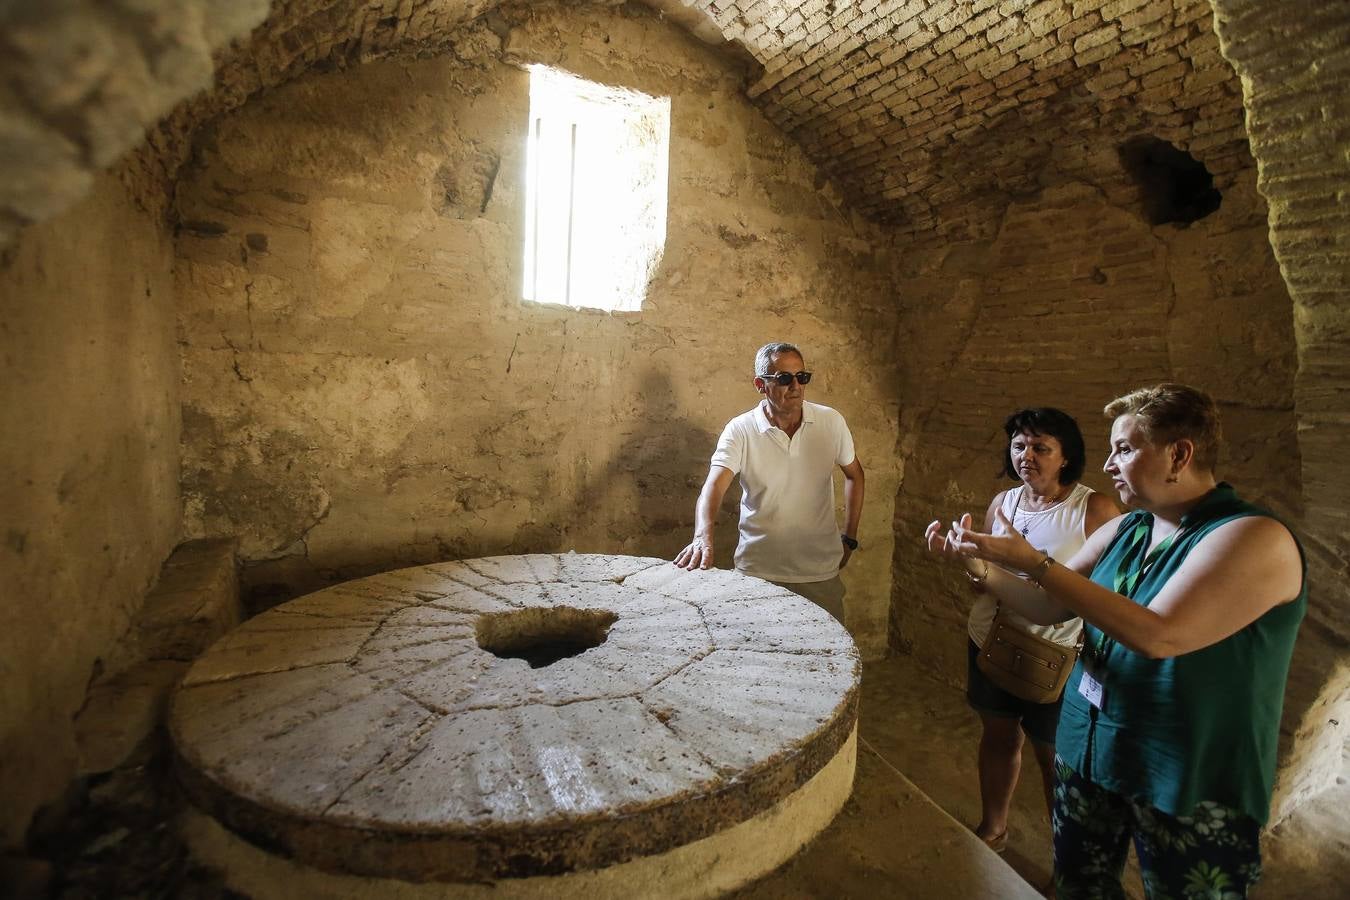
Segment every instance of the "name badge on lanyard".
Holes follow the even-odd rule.
[[[1078,688],[1080,694],[1094,707],[1101,710],[1104,698],[1104,687],[1090,672],[1084,670]]]

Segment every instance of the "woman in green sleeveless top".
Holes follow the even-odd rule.
[[[1013,528],[1000,535],[976,533],[967,514],[944,534],[937,521],[925,533],[930,549],[961,559],[970,574],[1033,622],[1054,623],[1079,615],[1086,623],[1084,651],[1067,685],[1056,742],[1057,785],[1053,815],[1056,890],[1060,899],[1122,895],[1120,879],[1129,843],[1133,839],[1149,897],[1245,896],[1260,875],[1259,831],[1268,816],[1283,695],[1296,631],[1306,609],[1305,563],[1292,532],[1267,512],[1239,499],[1232,487],[1215,479],[1220,429],[1216,405],[1206,394],[1184,385],[1163,384],[1126,394],[1104,408],[1114,422],[1105,470],[1130,512],[1107,523],[1069,560],[1057,561],[1031,547]]]

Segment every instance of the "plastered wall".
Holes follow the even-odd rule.
[[[821,174],[743,98],[743,75],[707,48],[639,6],[620,10],[544,8],[473,26],[437,59],[376,61],[343,72],[312,74],[255,100],[209,128],[195,167],[179,184],[178,284],[183,360],[183,477],[187,528],[192,535],[241,534],[254,599],[263,602],[364,572],[437,559],[567,549],[672,556],[691,536],[693,504],[721,425],[759,399],[750,384],[753,352],[766,340],[795,340],[818,375],[808,396],[841,410],[851,423],[869,481],[860,553],[848,570],[849,624],[868,656],[884,652],[892,550],[890,527],[899,472],[893,456],[899,402],[891,336],[896,322],[883,235],[839,205]],[[641,313],[617,315],[524,305],[519,298],[528,77],[521,64],[545,62],[594,80],[671,97],[670,208],[665,256]],[[717,545],[726,566],[734,543],[734,498],[730,498]]]
[[[176,540],[180,524],[178,483],[179,361],[175,346],[172,295],[172,244],[157,220],[140,209],[118,178],[106,173],[70,212],[25,231],[0,262],[0,403],[6,425],[0,432],[0,735],[0,845],[18,844],[35,808],[62,789],[74,772],[73,716],[83,704],[86,684],[100,668],[117,664],[108,656]]]

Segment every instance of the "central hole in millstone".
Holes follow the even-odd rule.
[[[618,615],[606,610],[587,610],[561,606],[549,608],[533,608],[481,616],[476,622],[476,639],[479,647],[500,658],[524,659],[532,668],[542,668],[600,645],[606,640],[610,628],[618,619]]]

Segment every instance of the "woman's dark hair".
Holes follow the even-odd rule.
[[[1016,411],[1005,420],[1004,427],[1008,440],[1002,455],[1003,473],[1012,480],[1019,480],[1019,476],[1013,466],[1009,450],[1012,438],[1022,432],[1040,436],[1051,436],[1059,441],[1067,463],[1058,474],[1058,482],[1063,486],[1076,482],[1082,475],[1086,461],[1085,446],[1081,432],[1074,418],[1058,408],[1029,408]]]

